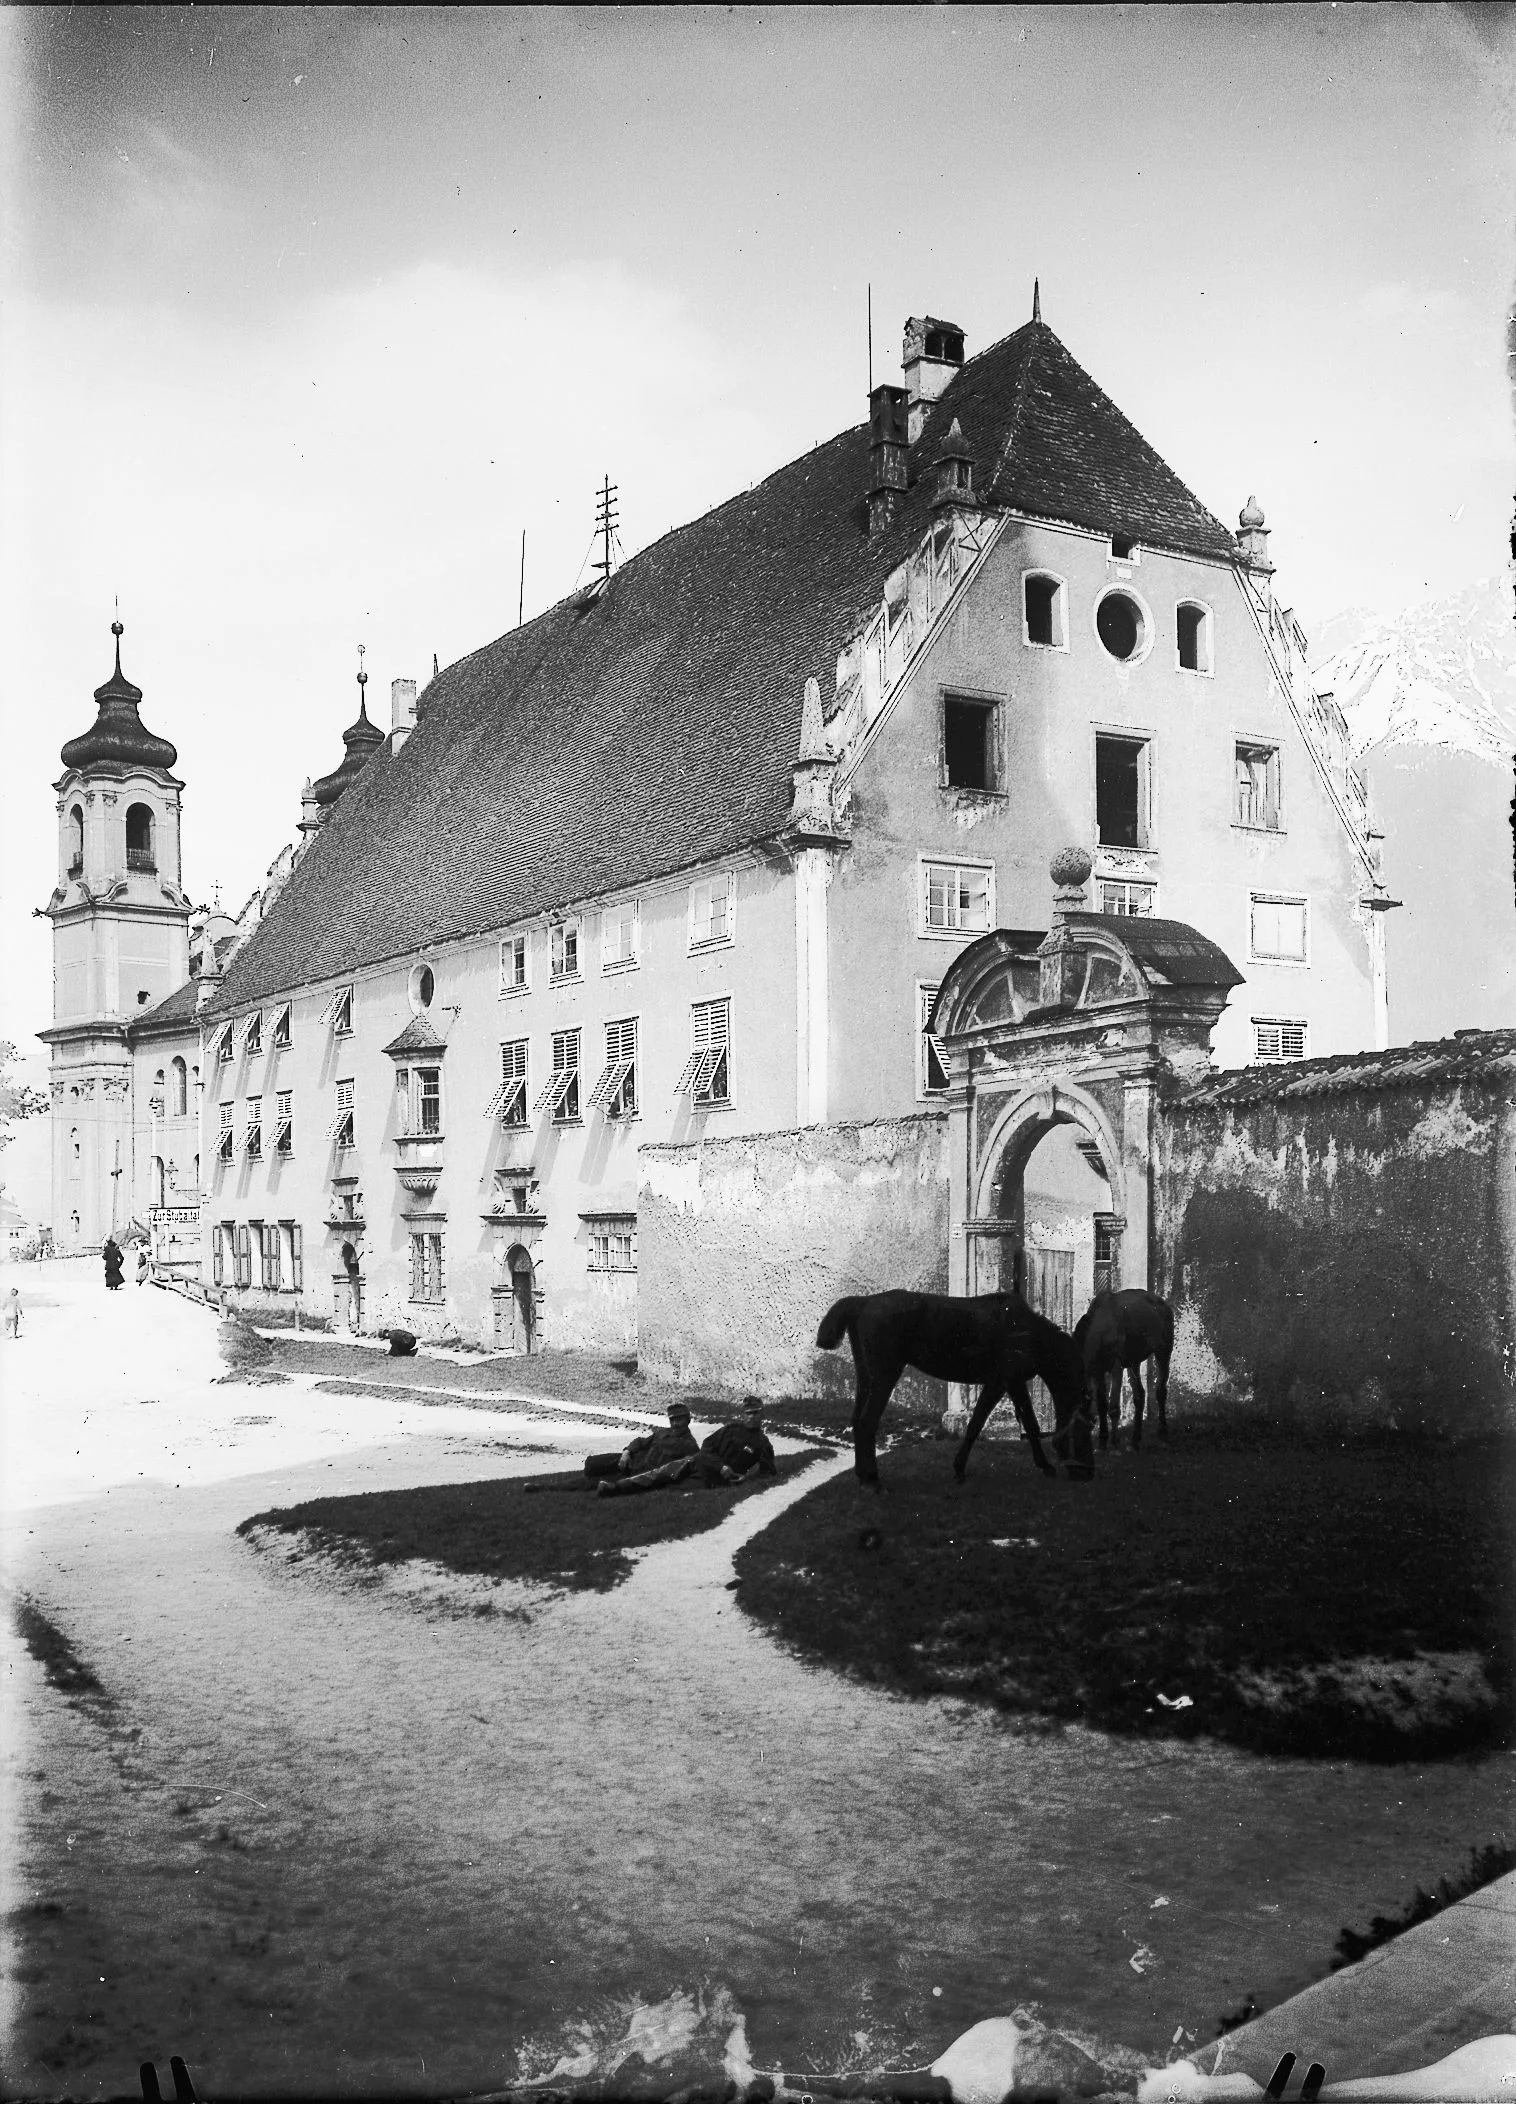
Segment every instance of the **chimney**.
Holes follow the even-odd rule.
[[[940,397],[964,363],[964,332],[955,324],[927,316],[907,319],[902,354],[908,409],[908,440],[913,445],[919,436],[932,404]]]
[[[301,816],[298,829],[306,838],[306,846],[324,819],[324,810],[315,797],[312,779],[308,776],[303,784],[301,804]]]
[[[889,524],[896,515],[908,486],[908,452],[906,394],[903,388],[885,384],[875,388],[869,396],[870,457],[868,502],[868,529],[871,536]]]
[[[1242,559],[1263,591],[1269,591],[1274,568],[1268,557],[1268,535],[1263,512],[1251,494],[1239,517],[1238,544]]]
[[[958,420],[955,416],[934,460],[935,486],[931,502],[934,513],[947,508],[975,511],[980,503],[972,488],[973,457]]]
[[[396,678],[391,683],[392,713],[391,752],[398,753],[415,727],[417,720],[417,683],[414,679]]]

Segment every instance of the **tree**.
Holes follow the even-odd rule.
[[[11,1069],[16,1059],[16,1048],[12,1042],[0,1039],[0,1151],[15,1137],[10,1127],[15,1124],[48,1111],[51,1106],[48,1094],[13,1077]]]

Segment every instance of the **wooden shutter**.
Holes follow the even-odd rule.
[[[298,1224],[294,1224],[291,1229],[292,1273],[292,1286],[297,1292],[303,1289],[303,1228]]]

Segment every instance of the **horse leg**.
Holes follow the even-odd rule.
[[[1171,1349],[1161,1347],[1155,1356],[1154,1396],[1158,1414],[1158,1431],[1160,1439],[1167,1439],[1166,1411],[1166,1402]]]
[[[1144,1418],[1145,1398],[1142,1377],[1142,1360],[1138,1359],[1132,1362],[1129,1368],[1133,1392],[1134,1408],[1134,1421],[1132,1433],[1132,1446],[1134,1450],[1140,1447]]]
[[[880,1488],[877,1461],[877,1435],[879,1426],[902,1369],[897,1361],[881,1367],[866,1362],[860,1369],[860,1389],[854,1424],[855,1472],[861,1485],[876,1490]]]
[[[965,1478],[968,1456],[992,1411],[1005,1392],[1004,1385],[991,1379],[981,1390],[963,1438],[953,1460],[953,1471],[960,1484]]]
[[[1056,1468],[1047,1459],[1043,1449],[1040,1431],[1025,1380],[1019,1376],[1013,1376],[1006,1384],[1019,1421],[1032,1449],[1033,1460],[1039,1471],[1048,1476],[1056,1476]]]
[[[1102,1448],[1107,1447],[1119,1419],[1119,1396],[1108,1423],[1108,1382],[1106,1372],[1102,1369],[1090,1376],[1087,1383],[1087,1404],[1092,1394],[1098,1410],[1099,1443]]]

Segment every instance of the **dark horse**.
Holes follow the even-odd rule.
[[[997,1401],[1009,1394],[1039,1470],[1051,1476],[1057,1472],[1047,1459],[1026,1385],[1028,1377],[1040,1374],[1053,1396],[1056,1418],[1053,1446],[1066,1459],[1072,1439],[1071,1477],[1093,1475],[1093,1451],[1083,1362],[1071,1338],[1012,1293],[962,1299],[907,1291],[888,1291],[873,1295],[840,1299],[826,1312],[817,1334],[817,1347],[832,1351],[846,1335],[852,1348],[857,1387],[853,1421],[856,1475],[861,1483],[877,1487],[876,1434],[885,1409],[902,1372],[909,1366],[939,1379],[980,1386],[981,1392],[952,1466],[962,1482],[970,1452]]]
[[[1142,1288],[1100,1292],[1074,1328],[1074,1341],[1081,1354],[1085,1377],[1098,1408],[1100,1445],[1105,1447],[1120,1421],[1122,1372],[1130,1372],[1134,1401],[1133,1448],[1141,1445],[1145,1401],[1140,1368],[1149,1356],[1156,1362],[1154,1392],[1160,1437],[1166,1437],[1166,1402],[1169,1368],[1174,1338],[1174,1318],[1168,1303]]]

